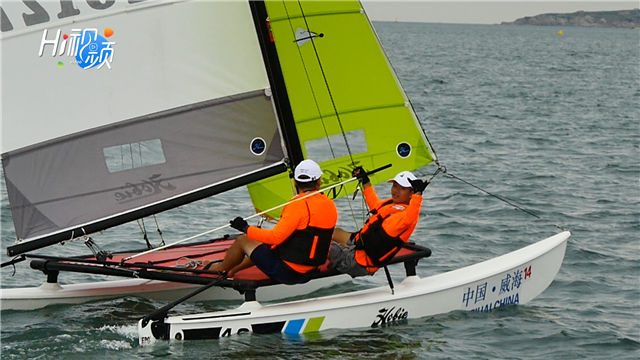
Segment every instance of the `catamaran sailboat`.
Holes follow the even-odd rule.
[[[13,71],[3,73],[3,171],[18,241],[7,249],[8,256],[17,257],[3,266],[30,258],[32,267],[46,274],[48,282],[38,289],[2,290],[2,305],[27,300],[38,307],[32,297],[51,294],[50,303],[78,299],[71,290],[97,294],[154,296],[178,289],[186,295],[139,321],[139,340],[144,346],[160,339],[180,340],[213,338],[246,332],[302,333],[333,328],[373,326],[455,310],[487,311],[498,306],[526,303],[546,289],[561,266],[569,233],[564,232],[512,253],[462,269],[419,280],[416,264],[432,252],[417,244],[407,245],[390,263],[404,263],[407,277],[396,286],[388,275],[390,287],[264,306],[259,302],[273,298],[295,296],[345,278],[324,266],[316,278],[303,285],[287,286],[276,284],[254,268],[244,270],[229,280],[198,265],[203,258],[221,258],[234,239],[233,233],[187,245],[196,235],[151,250],[118,252],[108,251],[97,245],[102,231],[247,185],[257,215],[277,220],[282,206],[294,195],[290,170],[306,157],[316,160],[324,171],[323,188],[334,199],[355,193],[358,181],[350,176],[352,168],[376,169],[369,176],[373,184],[383,183],[402,170],[412,171],[439,162],[399,82],[359,1],[234,1],[230,2],[152,1],[113,5],[99,9],[64,4],[58,20],[42,16],[19,27],[14,12],[2,5],[10,22],[3,22],[3,67],[30,68],[32,78]],[[222,297],[225,290],[245,299],[239,308],[222,312],[172,317],[167,315],[173,306],[188,299]],[[129,278],[73,288],[57,284],[59,272],[79,272]],[[92,255],[63,257],[32,253],[72,239],[82,239],[92,250]],[[51,93],[69,95],[72,104],[61,104]],[[41,47],[40,57],[31,56],[31,43]],[[198,234],[203,236],[228,227],[224,226]],[[73,62],[62,61],[67,54],[75,55]],[[31,96],[12,89],[29,89]],[[177,266],[184,257],[190,266]],[[49,3],[43,12],[55,12]],[[101,51],[90,56],[91,47]]]
[[[137,295],[169,300],[209,280],[202,268],[185,269],[183,257],[195,262],[223,253],[232,234],[219,232],[217,238],[187,245],[183,243],[196,235],[153,250],[116,252],[101,248],[101,232],[240,187],[246,185],[256,210],[267,218],[278,219],[282,207],[295,193],[289,170],[305,158],[315,159],[324,170],[323,186],[335,200],[356,190],[356,181],[349,182],[351,171],[355,165],[371,169],[394,165],[370,176],[373,185],[385,181],[401,170],[414,170],[432,162],[435,156],[373,33],[347,34],[347,28],[331,35],[297,28],[288,55],[277,52],[272,36],[262,2],[149,1],[95,9],[77,3],[79,15],[63,9],[66,16],[41,16],[48,21],[19,23],[21,13],[29,10],[21,3],[2,4],[12,28],[2,32],[3,68],[28,68],[33,76],[23,77],[20,72],[6,71],[3,76],[3,171],[17,239],[6,251],[13,258],[4,267],[29,258],[31,267],[46,274],[46,282],[38,288],[2,289],[2,309],[36,308],[54,303],[74,303],[122,295]],[[350,279],[345,274],[318,279],[295,288],[278,285],[258,290],[262,299],[293,296]],[[35,251],[79,239],[92,249],[92,255],[61,257]],[[63,285],[58,282],[60,272],[74,272],[123,277],[121,281]],[[330,52],[334,60],[299,63],[300,55],[316,48]],[[237,292],[215,289],[199,295],[208,299],[243,298],[244,286]],[[339,13],[349,14],[362,11],[351,3],[329,3]],[[50,15],[61,9],[45,2],[39,10]],[[71,101],[65,103],[52,95],[66,93]],[[310,40],[328,39],[329,49]],[[89,51],[93,46],[101,52],[92,58]],[[326,5],[309,1],[308,6],[322,8]],[[393,118],[394,133],[385,125]],[[218,219],[217,225],[226,224],[229,219]],[[191,276],[176,278],[174,272]],[[29,97],[19,88],[30,89]],[[31,56],[35,48],[42,56]]]

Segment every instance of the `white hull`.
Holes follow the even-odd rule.
[[[565,232],[499,257],[461,269],[421,279],[416,276],[409,277],[396,286],[394,295],[387,286],[367,290],[331,296],[264,306],[255,301],[245,303],[237,309],[218,312],[165,318],[164,323],[152,321],[146,324],[142,320],[138,323],[140,345],[149,345],[164,337],[173,340],[184,340],[222,337],[245,332],[267,333],[280,332],[295,334],[340,328],[353,328],[379,326],[404,319],[425,317],[457,310],[472,311],[488,311],[498,307],[514,304],[525,304],[543,292],[551,283],[561,267],[570,233]]]
[[[0,289],[0,310],[29,310],[41,308],[53,304],[78,304],[98,300],[102,300],[126,296],[135,296],[158,300],[174,301],[194,291],[203,285],[198,285],[141,279],[120,280],[64,285],[56,283],[45,283],[39,287]],[[318,279],[299,286],[278,285],[263,287],[256,290],[257,295],[262,299],[270,301],[307,294],[322,288],[350,281],[349,275],[340,275],[340,276]],[[190,301],[235,300],[243,300],[244,296],[232,288],[213,287],[190,299]]]

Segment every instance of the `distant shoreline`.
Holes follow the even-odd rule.
[[[635,9],[631,10],[607,11],[590,12],[580,11],[574,13],[562,14],[543,14],[530,17],[526,17],[518,19],[513,22],[503,22],[499,25],[518,25],[541,26],[556,26],[579,27],[614,28],[619,28],[636,29],[640,28],[640,9]]]

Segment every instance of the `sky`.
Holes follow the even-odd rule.
[[[421,1],[361,0],[369,18],[373,21],[425,22],[444,23],[489,24],[499,24],[503,22],[512,22],[519,18],[547,13],[573,13],[581,10],[588,11],[628,10],[640,7],[640,1],[519,1]]]

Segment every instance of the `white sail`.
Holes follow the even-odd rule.
[[[127,11],[86,9],[76,17],[58,19],[56,15],[60,10],[60,2],[39,2],[44,7],[48,7],[49,21],[29,27],[2,32],[3,99],[3,153],[62,136],[132,118],[207,100],[268,88],[269,84],[257,40],[249,6],[243,2],[146,2],[124,6],[126,2],[115,2],[114,7],[123,5]],[[105,39],[113,43],[113,60],[109,62],[110,68],[84,70],[74,63],[76,57],[67,55],[72,35],[88,29],[97,29],[100,36],[104,37],[104,28],[113,29],[113,35]],[[2,7],[14,26],[24,23],[21,14],[34,12],[22,2],[3,2]],[[45,30],[47,32],[43,55],[38,56]],[[64,35],[68,35],[64,54],[60,55]],[[58,30],[62,30],[57,45],[52,44]],[[75,7],[88,6],[83,2],[73,2]],[[55,46],[57,55],[51,56]]]
[[[72,3],[80,13],[59,19],[61,5],[70,14],[69,3],[3,2],[2,63],[2,144],[4,173],[18,239],[45,241],[45,246],[74,236],[96,231],[205,197],[284,170],[282,147],[268,79],[248,2],[173,2],[120,3],[100,9]],[[8,249],[14,255],[30,248]],[[38,20],[21,14],[39,14]]]

